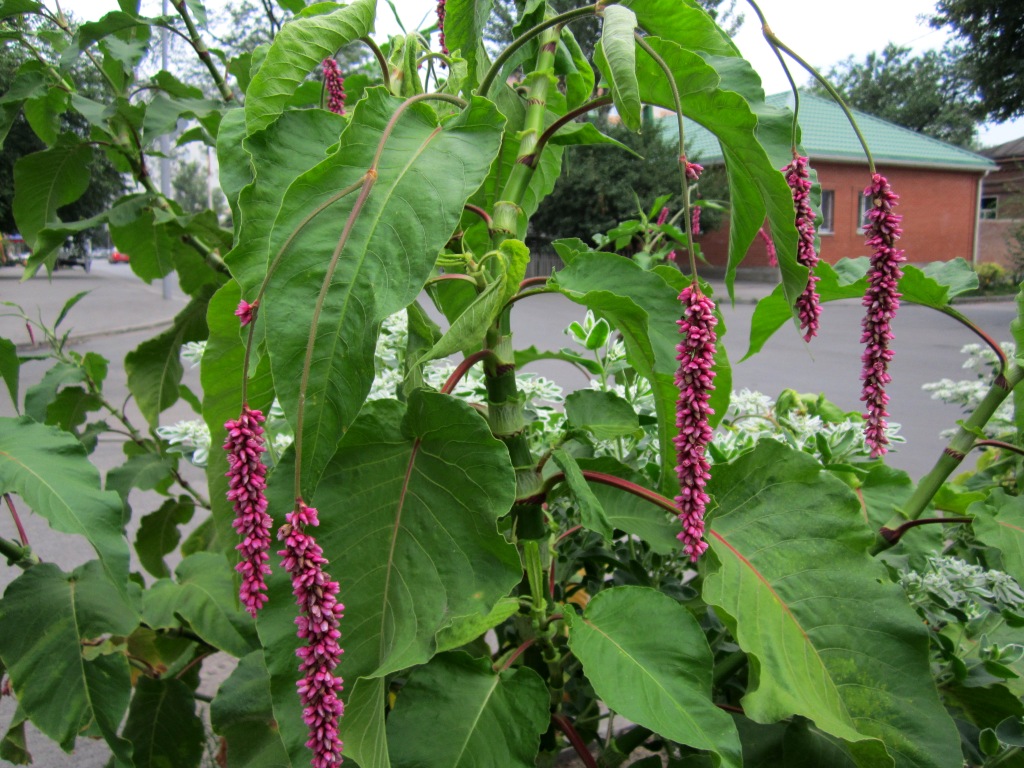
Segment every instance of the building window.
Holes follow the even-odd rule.
[[[864,195],[860,195],[858,205],[858,231],[862,233],[869,224],[868,215],[873,203],[873,197],[869,197]]]
[[[998,198],[994,196],[981,198],[981,204],[979,216],[982,219],[990,220],[998,218]]]
[[[819,227],[819,232],[823,234],[834,234],[834,191],[830,190],[822,190],[821,195],[821,203],[820,207],[821,223]]]

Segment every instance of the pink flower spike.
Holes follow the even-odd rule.
[[[773,267],[778,267],[778,261],[776,248],[773,240],[767,229],[765,227],[761,227],[758,231],[758,235],[765,244],[769,265]]]
[[[339,737],[338,721],[345,711],[340,696],[343,686],[343,679],[332,674],[343,653],[338,641],[341,636],[338,626],[345,607],[335,599],[340,587],[324,570],[328,563],[313,536],[305,532],[306,527],[319,526],[317,511],[298,499],[294,510],[286,515],[286,522],[278,532],[278,538],[285,542],[285,548],[278,553],[282,558],[282,566],[291,575],[294,595],[301,612],[296,620],[298,637],[307,643],[295,652],[300,660],[299,669],[304,675],[296,684],[303,708],[303,717],[310,735],[305,745],[313,751],[312,768],[333,768],[342,762],[343,744]]]
[[[892,212],[899,199],[884,176],[875,174],[869,187],[864,190],[864,196],[872,198],[872,205],[867,215],[869,223],[865,226],[866,244],[873,250],[868,276],[869,286],[862,303],[867,310],[862,322],[863,331],[861,340],[865,345],[861,378],[863,383],[861,399],[866,405],[865,441],[871,449],[871,458],[879,457],[888,452],[887,420],[888,413],[886,409],[889,399],[884,387],[892,380],[887,370],[894,354],[889,345],[894,336],[890,325],[899,306],[898,282],[902,276],[900,265],[905,260],[902,250],[895,248],[895,242],[902,234],[900,223],[903,217]]]
[[[439,42],[441,51],[444,55],[448,55],[449,51],[446,45],[445,38],[444,26],[446,14],[446,0],[438,0],[436,10],[438,22],[439,38]]]
[[[686,553],[695,563],[708,546],[704,538],[704,513],[709,496],[703,491],[710,476],[710,466],[705,452],[713,434],[708,421],[713,411],[709,405],[715,374],[713,368],[716,345],[714,303],[700,291],[695,281],[679,294],[683,307],[682,318],[677,321],[682,338],[677,346],[677,359],[680,363],[675,379],[679,392],[676,411],[677,434],[674,439],[677,455],[676,471],[680,482],[680,493],[675,499],[682,530],[678,535]]]
[[[691,235],[696,236],[701,234],[700,224],[701,210],[701,206],[693,206],[691,213]]]
[[[322,63],[325,85],[329,98],[328,109],[335,114],[345,115],[345,102],[344,79],[341,74],[338,63],[334,58],[328,57]]]
[[[254,618],[267,601],[265,577],[271,572],[268,565],[272,520],[267,511],[267,502],[264,495],[266,470],[260,456],[265,450],[262,412],[244,405],[239,419],[226,422],[227,437],[223,447],[228,453],[228,469],[229,487],[227,497],[233,504],[235,515],[233,526],[242,540],[236,547],[243,557],[235,568],[242,576],[239,594],[240,602]]]
[[[680,164],[684,166],[685,177],[688,181],[697,182],[703,170],[703,166],[699,165],[699,164],[688,161],[685,155],[681,155],[679,159]]]
[[[669,211],[667,207],[663,207],[659,213],[656,222],[658,226],[664,225],[667,220],[669,215]]]
[[[251,304],[242,299],[234,313],[240,320],[240,325],[244,327],[252,322],[255,316],[259,304],[258,300]]]
[[[821,312],[820,297],[814,288],[820,278],[814,275],[813,271],[819,260],[814,246],[815,232],[814,222],[815,216],[810,204],[811,183],[809,177],[809,158],[797,155],[792,162],[782,169],[792,192],[795,208],[795,225],[798,233],[797,254],[797,261],[808,269],[808,282],[802,294],[797,299],[796,304],[805,341],[809,341],[817,334]]]

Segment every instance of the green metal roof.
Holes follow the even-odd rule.
[[[877,163],[882,164],[984,171],[997,168],[991,159],[856,110],[852,111]],[[804,152],[813,160],[833,160],[843,162],[863,162],[865,158],[858,140],[843,111],[834,101],[801,91],[799,121]],[[722,153],[714,134],[690,121],[685,129],[689,152],[703,162],[721,162]],[[794,95],[788,91],[767,97],[766,101],[770,106],[792,109]],[[666,133],[676,134],[675,120],[664,120]]]

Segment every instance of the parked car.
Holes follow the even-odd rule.
[[[69,239],[65,245],[60,251],[54,266],[58,269],[67,267],[81,266],[87,274],[91,272],[92,258],[91,250],[73,239]]]
[[[129,263],[129,255],[120,251],[116,248],[113,248],[110,252],[109,259],[110,263]]]

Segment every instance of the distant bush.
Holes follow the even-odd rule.
[[[1007,269],[1001,265],[993,262],[984,262],[976,265],[975,269],[978,279],[980,291],[988,291],[1004,287],[1010,284],[1010,275]]]

